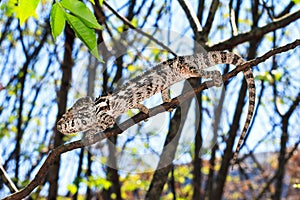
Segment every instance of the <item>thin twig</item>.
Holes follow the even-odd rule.
[[[189,1],[185,0],[178,0],[182,8],[187,16],[187,20],[188,19],[192,29],[193,29],[194,34],[196,34],[201,31],[202,31],[202,27],[199,20],[198,19],[196,14],[194,10]]]
[[[233,0],[231,0],[229,4],[229,12],[230,16],[229,20],[230,18],[230,23],[232,31],[233,36],[237,36],[238,34],[238,28],[236,23],[235,12],[232,6],[233,6],[232,3],[233,5]]]
[[[209,50],[222,50],[231,49],[239,44],[244,43],[242,42],[250,41],[254,38],[258,38],[261,37],[267,33],[271,32],[279,28],[285,27],[292,22],[300,18],[300,10],[296,12],[285,16],[277,20],[276,20],[272,23],[266,25],[259,28],[254,29],[248,32],[240,34],[237,36],[232,37],[229,39],[213,45],[209,47]]]
[[[1,177],[3,182],[6,183],[7,187],[9,188],[11,192],[18,192],[18,189],[9,176],[5,170],[1,162],[0,164],[0,177]]]
[[[214,21],[215,15],[219,4],[219,0],[213,0],[212,4],[211,4],[209,12],[206,23],[205,24],[203,32],[204,33],[204,37],[207,38],[211,29],[212,25],[212,24]],[[205,41],[207,41],[206,39]]]
[[[159,45],[160,46],[164,49],[165,49],[170,52],[173,56],[176,56],[176,53],[172,51],[169,47],[165,45],[161,42],[155,38],[151,35],[137,28],[125,17],[121,15],[108,4],[107,1],[103,1],[103,5],[104,5],[115,15],[121,20],[125,23],[124,24],[128,25],[128,27],[134,30],[139,33],[148,38]]]

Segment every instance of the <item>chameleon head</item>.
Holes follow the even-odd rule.
[[[64,134],[70,134],[87,130],[96,126],[97,124],[96,109],[94,103],[94,101],[89,97],[79,98],[75,103],[62,117],[57,123],[57,130]]]

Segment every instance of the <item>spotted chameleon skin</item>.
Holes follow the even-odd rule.
[[[168,88],[175,83],[193,77],[200,77],[214,80],[214,85],[218,87],[222,86],[222,77],[219,71],[205,71],[205,69],[218,64],[231,64],[237,66],[242,65],[245,61],[239,56],[233,53],[229,52],[211,51],[213,52],[203,53],[187,56],[181,56],[168,60],[157,65],[153,68],[147,71],[117,88],[112,95],[97,98],[94,102],[90,97],[85,97],[78,100],[71,109],[68,110],[57,124],[57,129],[64,134],[69,134],[84,131],[91,129],[96,129],[102,131],[113,125],[116,118],[130,109],[137,108],[144,112],[148,112],[148,109],[139,102],[141,102],[157,93],[162,93],[163,102],[171,101],[168,95]],[[254,78],[251,68],[243,71],[247,84],[249,95],[248,113],[233,158],[233,164],[237,158],[238,153],[245,137],[253,115],[255,103],[255,95],[256,97]]]

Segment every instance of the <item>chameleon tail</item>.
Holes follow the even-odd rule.
[[[240,149],[242,145],[243,141],[245,137],[250,124],[251,120],[253,116],[255,103],[255,98],[256,94],[254,80],[253,74],[251,68],[248,69],[244,71],[244,75],[246,79],[249,95],[249,103],[247,115],[243,130],[241,134],[235,151],[234,154],[232,162],[232,169],[233,167],[233,166],[236,162],[237,157]]]

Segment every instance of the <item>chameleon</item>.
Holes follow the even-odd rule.
[[[79,99],[75,103],[62,117],[57,124],[57,130],[64,134],[71,134],[90,130],[94,130],[94,133],[103,131],[111,126],[115,124],[115,119],[122,114],[126,112],[130,109],[138,109],[148,115],[149,111],[141,102],[157,93],[161,93],[163,102],[170,102],[169,87],[175,83],[193,77],[200,77],[210,79],[213,81],[214,86],[218,87],[222,86],[222,74],[217,70],[208,71],[204,70],[218,64],[231,64],[237,66],[244,64],[245,60],[235,53],[222,51],[210,51],[212,52],[201,53],[185,56],[179,56],[160,63],[151,69],[141,74],[135,78],[116,88],[114,92],[107,96],[100,96],[94,100],[90,97],[84,97]],[[247,84],[249,99],[248,110],[243,128],[235,151],[233,157],[232,163],[235,163],[240,149],[252,119],[255,105],[255,97],[256,95],[254,77],[251,68],[248,68],[243,71]]]

